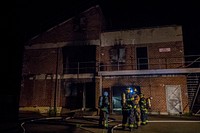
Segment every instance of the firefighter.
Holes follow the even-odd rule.
[[[109,110],[109,104],[110,106],[109,100],[108,93],[106,90],[103,94],[103,96],[100,96],[99,99],[99,106],[100,112],[99,116],[100,114],[99,119],[99,126],[102,128],[108,128],[108,124]]]
[[[130,130],[131,131],[133,130],[135,121],[134,110],[135,106],[133,101],[134,101],[133,93],[134,93],[132,89],[129,87],[124,90],[126,91],[122,93],[122,102],[121,100],[122,108],[122,116],[123,114],[122,123],[122,127],[124,131],[127,126]]]
[[[151,103],[152,97],[148,97],[147,99],[146,97],[147,107],[147,112],[146,121],[146,125],[148,122],[148,112],[151,108]]]
[[[139,97],[138,92],[136,88],[134,88],[134,104],[135,106],[134,111],[135,115],[134,113],[136,121],[134,126],[137,128],[140,126],[141,122],[141,114],[139,102],[140,100],[140,95]]]
[[[141,115],[141,119],[142,123],[140,124],[144,125],[147,124],[148,120],[147,119],[147,114],[148,116],[147,112],[148,114],[147,105],[147,99],[143,96],[145,95],[141,93],[140,96],[140,100],[139,104],[140,104]]]

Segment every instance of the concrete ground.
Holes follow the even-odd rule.
[[[122,116],[119,114],[111,114],[109,121],[109,129],[102,129],[98,127],[98,116],[94,115],[94,113],[90,112],[83,112],[67,114],[63,116],[51,117],[46,116],[35,113],[26,113],[28,112],[19,114],[19,122],[0,122],[0,132],[5,133],[90,133],[122,133],[131,132],[127,129],[122,131],[121,124]],[[200,116],[174,116],[154,115],[149,115],[149,122],[147,125],[141,126],[137,129],[132,130],[135,133],[200,133]]]
[[[149,117],[149,123],[146,125],[141,125],[138,129],[134,129],[133,132],[136,133],[199,133],[200,129],[200,117],[195,117],[177,116],[166,116],[152,115],[150,116]],[[117,133],[123,133],[129,131],[128,129],[125,131],[122,130],[121,126],[116,126],[112,131],[112,132]],[[119,116],[119,123],[121,119],[120,117],[122,116]]]

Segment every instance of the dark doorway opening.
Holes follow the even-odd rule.
[[[65,88],[65,92],[66,100],[65,107],[72,110],[74,109],[87,108],[95,108],[95,88],[94,83],[88,82],[84,83],[72,83],[66,86]]]
[[[136,50],[137,64],[137,70],[149,69],[148,68],[148,60],[147,47],[137,47]]]
[[[135,88],[137,89],[137,94],[140,94],[141,93],[141,89],[140,86],[132,85],[130,86],[112,86],[112,96],[111,94],[112,102],[111,107],[112,113],[121,113],[122,106],[121,105],[121,96],[123,92],[124,92],[127,87],[131,87],[132,89]]]

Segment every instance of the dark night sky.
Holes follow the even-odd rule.
[[[18,26],[20,33],[20,37],[25,40],[27,40],[36,35],[47,30],[55,25],[64,21],[73,16],[77,13],[81,12],[95,4],[99,4],[102,9],[103,13],[110,25],[112,24],[112,28],[119,29],[133,27],[131,28],[146,27],[157,26],[161,25],[179,24],[183,26],[184,38],[184,43],[187,49],[186,54],[194,53],[196,54],[200,52],[198,50],[192,47],[199,45],[200,31],[200,25],[198,20],[200,9],[197,3],[192,1],[186,2],[177,0],[160,0],[156,2],[152,3],[152,1],[146,0],[83,0],[58,0],[54,1],[32,0],[22,0],[17,3],[17,13]]]

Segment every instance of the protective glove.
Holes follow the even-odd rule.
[[[134,99],[134,97],[133,97],[129,100],[133,101]]]
[[[129,108],[132,108],[132,105],[128,105]]]

